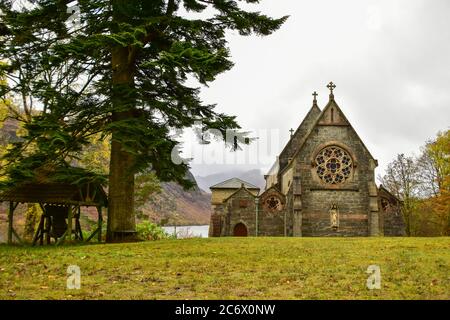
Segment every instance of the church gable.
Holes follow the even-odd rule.
[[[237,199],[237,200],[245,198],[246,199],[253,199],[257,197],[258,196],[254,194],[249,190],[246,187],[242,186],[241,188],[237,190],[223,201],[224,202],[232,202]]]
[[[332,91],[333,87],[332,87],[329,101],[321,113],[313,124],[301,143],[300,142],[299,147],[292,157],[296,157],[305,144],[307,140],[311,139],[311,136],[321,127],[330,127],[327,131],[329,141],[340,141],[344,143],[350,139],[353,145],[358,142],[370,159],[374,160],[376,165],[376,161],[364,143],[350,123],[334,99],[334,95]],[[348,131],[340,130],[344,128],[348,128]],[[335,84],[331,83],[329,86]]]
[[[286,202],[286,198],[277,188],[273,187],[267,190],[262,194],[259,197],[259,202],[261,206],[262,211],[264,211],[267,213],[271,213],[283,210],[285,208]]]
[[[259,196],[260,202],[261,204],[266,205],[264,204],[269,204],[272,199],[275,198],[281,200],[279,201],[282,206],[285,204],[286,200],[285,195],[280,192],[275,186],[272,187],[266,190]],[[270,206],[271,205],[267,206],[270,207]]]
[[[345,126],[349,126],[350,124],[341,110],[334,100],[331,100],[328,105],[327,105],[319,118],[317,125],[324,125]]]

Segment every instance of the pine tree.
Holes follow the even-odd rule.
[[[225,36],[227,30],[236,30],[242,35],[269,35],[280,27],[287,17],[274,19],[260,13],[243,10],[242,3],[257,4],[259,0],[78,0],[73,8],[68,10],[69,0],[36,0],[21,8],[12,1],[1,1],[0,56],[8,64],[0,69],[10,81],[2,87],[2,96],[20,94],[25,90],[42,108],[43,112],[27,125],[28,135],[7,155],[10,165],[7,169],[9,180],[14,182],[32,178],[38,168],[64,168],[58,177],[77,179],[80,175],[95,179],[87,170],[73,170],[70,164],[76,154],[88,143],[90,136],[100,133],[105,137],[111,136],[111,153],[109,182],[108,241],[120,240],[135,229],[133,201],[135,174],[150,168],[161,181],[176,181],[188,188],[192,183],[184,177],[189,166],[185,163],[176,164],[171,161],[171,152],[178,143],[172,134],[172,130],[191,127],[198,121],[202,122],[202,130],[215,129],[224,134],[228,129],[240,130],[235,117],[216,112],[213,105],[204,104],[199,97],[200,87],[214,80],[218,74],[229,70],[232,66]],[[22,150],[29,144],[36,145],[35,152],[23,154]],[[188,86],[187,79],[197,79],[197,87]]]

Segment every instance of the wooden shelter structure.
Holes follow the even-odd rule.
[[[100,243],[102,236],[102,208],[107,207],[108,203],[107,196],[102,186],[98,184],[88,183],[77,185],[66,183],[46,183],[29,183],[16,186],[8,189],[0,194],[0,202],[9,202],[8,225],[8,244],[13,243],[13,235],[20,243],[24,243],[13,227],[14,215],[14,211],[20,203],[36,203],[40,205],[43,213],[41,217],[39,225],[33,240],[33,246],[37,243],[44,244],[44,239],[47,244],[51,244],[51,238],[54,238],[57,245],[61,243],[67,238],[71,240],[73,235],[76,240],[83,240],[83,235],[81,229],[80,221],[81,207],[97,207],[98,217],[97,227],[85,241],[90,241],[96,234]]]

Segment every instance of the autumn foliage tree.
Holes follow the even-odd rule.
[[[431,235],[446,236],[450,235],[450,130],[443,132],[439,132],[435,139],[427,142],[418,157],[406,156],[402,154],[398,155],[396,159],[389,164],[384,176],[379,177],[382,184],[402,201],[403,211],[408,235],[426,236]]]
[[[438,191],[422,201],[419,206],[419,217],[421,221],[420,226],[424,225],[431,224],[436,234],[441,235],[450,236],[450,130],[443,132],[439,132],[435,140],[427,143],[423,152],[431,161],[433,169],[425,172],[435,172],[431,175],[432,183],[427,178],[423,182],[428,185],[434,185],[429,188]],[[425,216],[429,219],[424,219]]]
[[[418,194],[418,186],[420,185],[417,173],[417,165],[413,158],[406,156],[403,154],[399,154],[395,160],[388,164],[385,175],[380,178],[382,185],[402,201],[402,210],[404,217],[406,228],[406,232],[409,236],[411,233],[411,227],[413,211],[416,205],[416,201]]]

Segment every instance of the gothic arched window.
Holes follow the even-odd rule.
[[[315,162],[317,167],[316,172],[321,179],[326,183],[331,184],[337,184],[342,183],[349,178],[352,172],[353,168],[353,164],[351,156],[347,152],[341,148],[336,146],[328,146],[323,149],[316,155]]]

